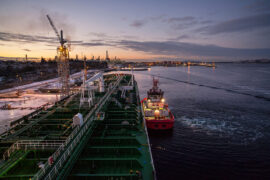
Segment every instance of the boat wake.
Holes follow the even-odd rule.
[[[197,118],[190,118],[183,116],[184,117],[177,118],[175,122],[179,122],[183,125],[192,129],[192,131],[206,133],[207,135],[228,138],[230,142],[231,143],[244,144],[248,144],[256,141],[264,136],[265,135],[261,132],[259,127],[253,128],[249,128],[245,127],[241,124],[238,122],[233,122],[227,121],[208,118],[199,117]]]

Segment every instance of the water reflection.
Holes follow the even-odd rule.
[[[160,88],[164,90],[166,98],[171,110],[175,116],[175,124],[172,132],[149,132],[151,146],[158,178],[159,179],[220,179],[220,177],[227,179],[269,179],[270,173],[267,169],[270,169],[270,153],[270,135],[269,131],[270,125],[270,119],[269,112],[270,102],[263,99],[254,97],[257,94],[263,96],[269,96],[270,88],[270,78],[269,73],[263,73],[263,71],[269,72],[270,65],[252,65],[219,64],[218,68],[193,66],[192,72],[190,67],[174,67],[169,68],[157,67],[153,67],[151,72],[136,72],[136,77],[139,87],[141,98],[146,97],[146,92],[151,86],[151,75],[160,75]],[[242,93],[244,88],[248,94]],[[260,73],[256,72],[260,69]],[[240,89],[241,86],[245,87]]]
[[[52,104],[57,101],[58,101],[59,97],[59,95],[49,94],[23,94],[21,97],[17,98],[6,98],[0,99],[0,106],[2,106],[6,104],[10,104],[11,107],[17,109],[5,110],[0,110],[0,126],[3,128],[0,128],[0,133],[4,131],[4,126],[9,126],[10,122],[17,119],[36,110],[34,109],[37,108],[47,103],[51,103]],[[19,109],[21,108],[27,108],[25,109]]]

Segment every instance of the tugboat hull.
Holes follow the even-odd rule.
[[[150,121],[146,121],[146,124],[148,129],[159,130],[165,130],[172,129],[174,124],[174,121],[170,120],[148,120]]]
[[[165,119],[160,118],[156,119],[153,119],[146,117],[145,112],[145,108],[144,108],[147,103],[147,98],[144,98],[141,102],[144,116],[145,122],[148,129],[159,130],[168,130],[173,128],[174,122],[174,117],[170,110],[168,111],[169,113],[169,118],[163,118]]]

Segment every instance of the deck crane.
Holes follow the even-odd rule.
[[[62,29],[60,32],[60,36],[52,20],[48,14],[47,17],[51,26],[53,29],[60,43],[60,45],[57,49],[57,53],[58,57],[57,59],[58,71],[59,80],[61,87],[61,96],[62,98],[67,96],[70,94],[69,79],[69,52],[68,47],[65,46],[66,41],[67,42],[63,37],[63,33]]]
[[[56,36],[57,36],[59,41],[62,47],[67,41],[63,39],[63,31],[62,30],[60,31],[61,35],[60,36],[56,28],[53,23],[53,22],[48,14],[47,17],[49,21],[50,24],[55,32]]]

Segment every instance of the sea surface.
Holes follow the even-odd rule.
[[[158,180],[181,179],[270,179],[270,64],[217,64],[217,68],[202,67],[198,66],[186,67],[152,67],[150,71],[139,72],[135,72],[140,92],[141,99],[146,97],[146,93],[152,86],[152,80],[153,76],[158,77],[160,82],[160,87],[165,93],[165,98],[169,106],[175,117],[175,122],[173,130],[169,131],[150,131],[150,140],[154,162]]]
[[[154,75],[160,82],[160,87],[165,93],[165,98],[169,106],[175,117],[175,122],[173,130],[156,132],[150,131],[149,134],[153,157],[158,180],[199,179],[270,179],[270,64],[217,64],[217,68],[213,68],[197,66],[185,67],[153,67],[148,71],[138,71],[134,72],[139,87],[141,99],[145,97],[147,92],[152,86],[152,79]],[[0,99],[0,106],[4,105],[7,101],[16,107],[39,106],[48,102],[53,102],[58,99],[53,95],[26,95],[21,98],[13,100],[5,99]],[[0,111],[0,132],[4,131],[12,120],[16,119],[34,110],[18,110],[4,111]]]

